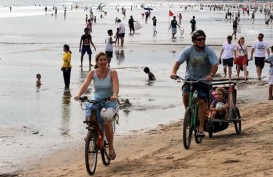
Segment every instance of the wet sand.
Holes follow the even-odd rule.
[[[247,177],[268,176],[272,174],[273,165],[272,164],[273,156],[271,152],[273,147],[272,142],[272,133],[273,113],[272,109],[273,101],[260,101],[267,96],[267,90],[259,88],[259,83],[256,83],[256,89],[261,97],[248,97],[249,103],[238,103],[242,119],[242,130],[241,134],[237,135],[233,124],[229,125],[228,129],[214,134],[212,138],[206,136],[203,140],[201,144],[196,144],[192,139],[192,144],[189,150],[184,149],[182,141],[182,121],[174,122],[167,125],[160,125],[155,129],[144,132],[136,132],[129,135],[120,136],[116,137],[115,144],[115,148],[117,155],[116,160],[112,161],[110,165],[106,167],[102,164],[100,158],[95,176],[150,176],[182,176],[195,177],[199,176],[212,177],[224,176],[231,177],[239,177],[243,176]],[[34,163],[28,163],[27,171],[17,172],[23,176],[39,176],[48,177],[71,176],[89,176],[85,170],[84,155],[84,142],[83,140],[70,147],[66,148],[54,153],[46,158]]]

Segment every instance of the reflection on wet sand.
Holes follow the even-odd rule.
[[[71,99],[70,101],[71,95],[70,91],[65,91],[67,92],[64,92],[62,99],[62,114],[61,131],[61,136],[69,136],[69,130],[70,132],[69,126],[71,113],[70,110],[70,105]]]
[[[118,66],[122,64],[123,63],[124,63],[125,58],[124,51],[125,50],[115,50],[115,53]]]

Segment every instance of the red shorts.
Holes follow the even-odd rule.
[[[234,62],[235,64],[240,65],[247,65],[247,60],[246,56],[240,56],[236,58]]]

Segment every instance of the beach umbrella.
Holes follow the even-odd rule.
[[[147,7],[145,7],[144,10],[149,10],[147,11],[153,10],[153,8]]]

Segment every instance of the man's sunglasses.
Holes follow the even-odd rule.
[[[207,39],[205,38],[197,38],[196,41],[205,41]]]

